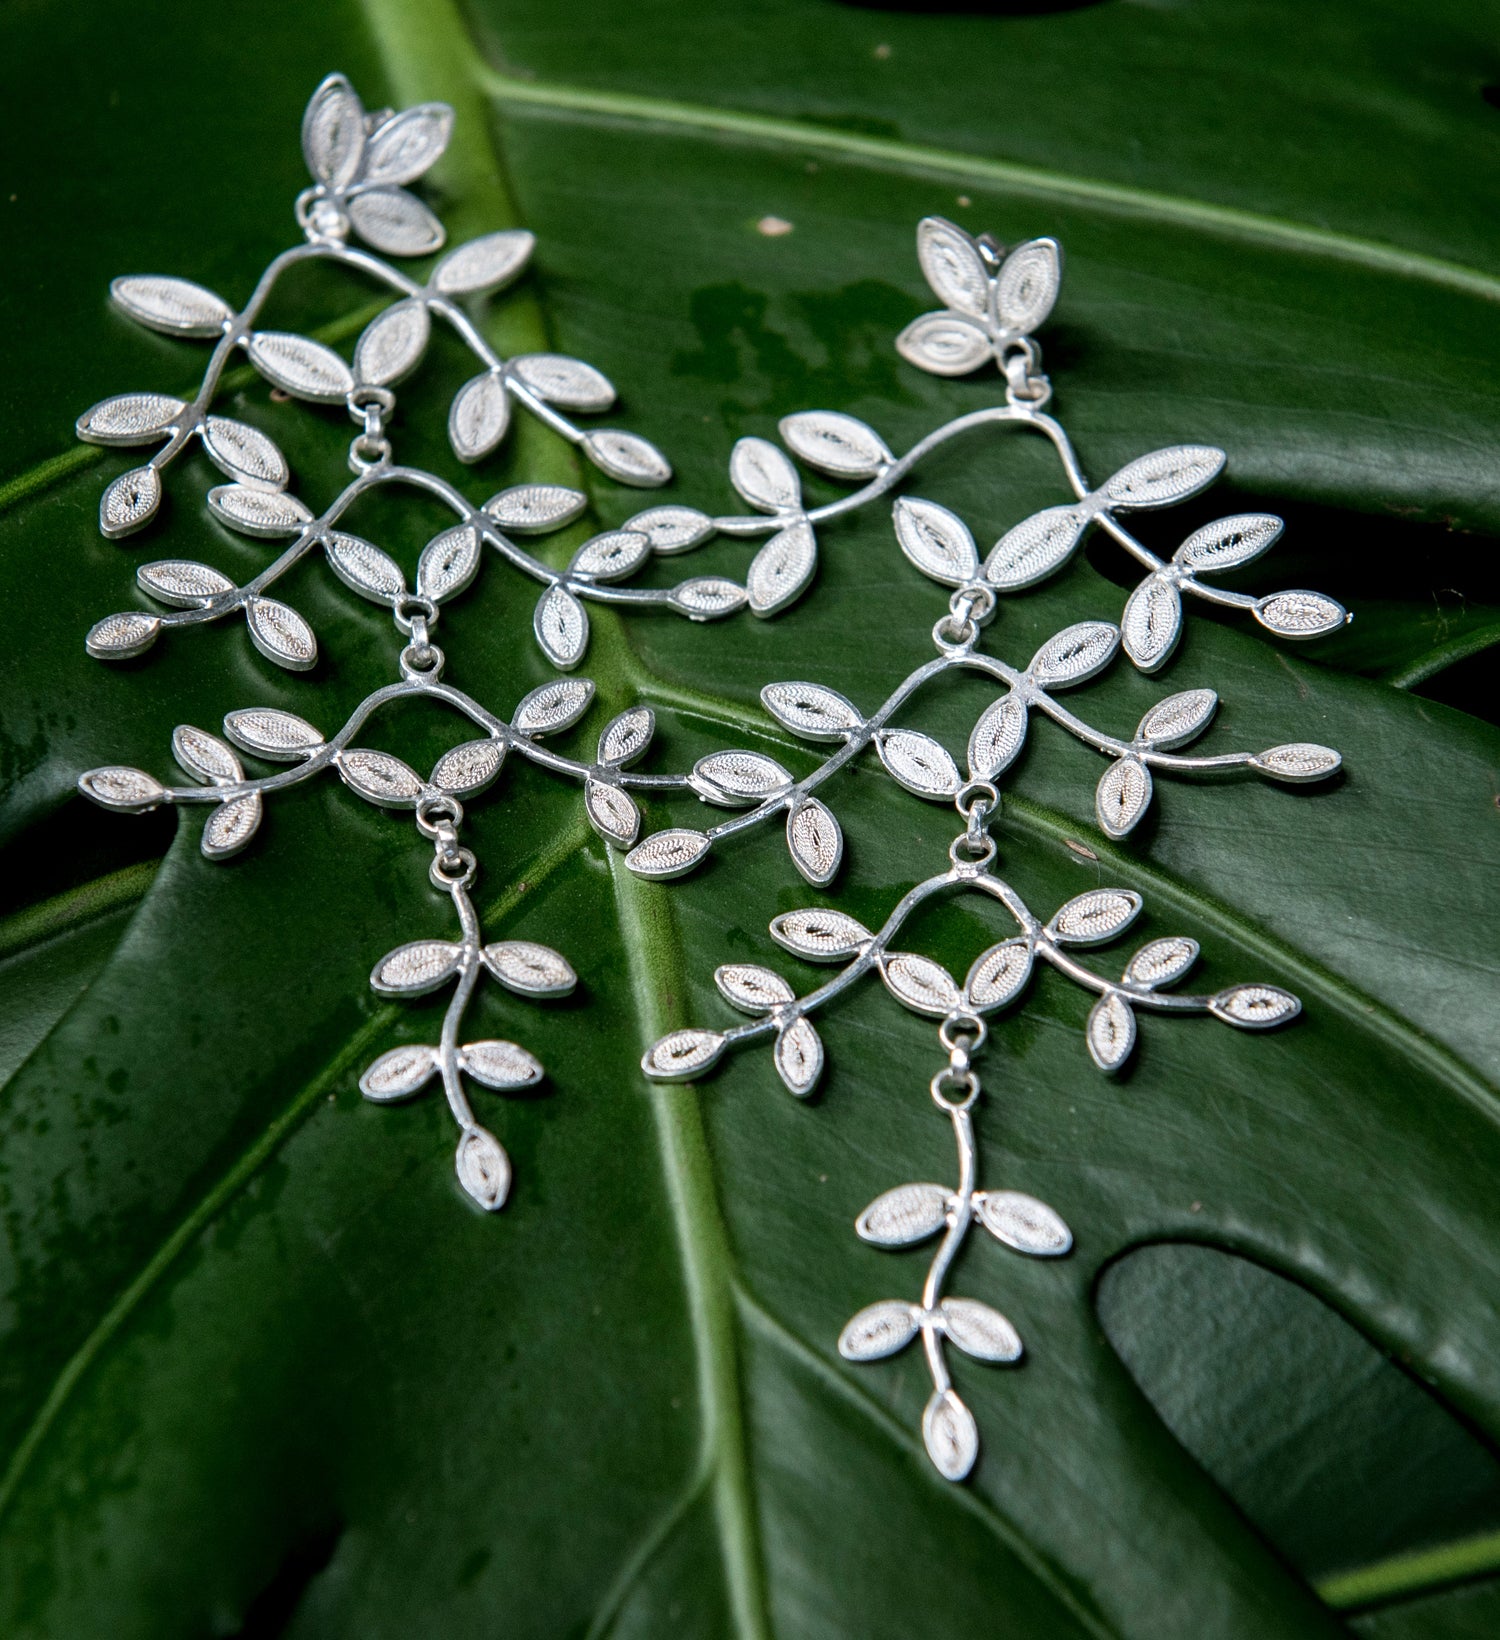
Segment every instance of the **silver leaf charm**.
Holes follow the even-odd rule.
[[[239,533],[255,537],[273,539],[299,534],[312,519],[310,510],[294,496],[286,492],[269,490],[239,483],[212,488],[207,498],[210,511],[225,524]]]
[[[111,539],[119,539],[143,527],[159,508],[163,490],[156,467],[146,466],[121,474],[108,485],[101,499],[99,516],[101,533]]]
[[[642,1067],[647,1075],[660,1080],[684,1080],[713,1064],[721,1055],[726,1040],[719,1033],[701,1030],[679,1030],[662,1037],[643,1057]]]
[[[1039,1257],[1059,1257],[1069,1252],[1073,1244],[1072,1232],[1052,1208],[1033,1197],[1017,1191],[977,1192],[974,1199],[975,1210],[982,1224],[997,1240],[1017,1251]]]
[[[881,1195],[860,1214],[855,1224],[856,1232],[865,1242],[888,1247],[906,1246],[925,1240],[947,1225],[951,1199],[950,1193],[940,1185],[929,1183],[913,1183],[900,1186]]]
[[[531,941],[510,940],[485,945],[481,954],[486,967],[503,986],[520,994],[541,997],[557,997],[570,994],[577,985],[577,976],[569,963],[552,948]]]
[[[459,1051],[459,1062],[464,1071],[485,1086],[504,1091],[511,1091],[537,1086],[545,1074],[542,1065],[525,1049],[512,1042],[496,1039],[488,1039],[464,1045]]]
[[[466,742],[452,748],[440,756],[433,768],[429,783],[435,789],[460,798],[474,795],[491,785],[500,772],[505,756],[505,743],[494,738]]]
[[[617,847],[628,848],[636,841],[641,823],[641,813],[633,798],[619,786],[589,777],[585,783],[584,794],[585,812],[592,826],[605,841]]]
[[[357,537],[332,530],[323,540],[330,565],[342,581],[357,593],[377,603],[390,604],[406,594],[405,576],[393,559],[381,549]]]
[[[1009,1321],[996,1310],[975,1300],[951,1297],[941,1300],[940,1311],[945,1332],[952,1341],[972,1357],[989,1362],[1007,1363],[1017,1361],[1023,1353],[1020,1338]]]
[[[234,581],[210,566],[187,560],[162,560],[141,566],[136,573],[137,582],[141,589],[160,601],[174,607],[183,608],[203,607],[215,598],[236,591]]]
[[[885,957],[880,966],[882,977],[891,993],[907,1007],[920,1014],[941,1018],[961,1007],[962,997],[956,984],[943,966],[928,958],[914,953],[893,953]]]
[[[79,418],[75,426],[76,436],[83,441],[106,446],[131,446],[154,442],[172,428],[187,407],[184,400],[156,393],[129,393],[103,401]]]
[[[845,1326],[838,1341],[839,1352],[845,1359],[853,1361],[871,1361],[892,1355],[910,1343],[917,1333],[918,1325],[911,1305],[902,1301],[886,1300],[869,1306],[857,1313]]]
[[[929,501],[903,497],[895,503],[893,515],[897,539],[907,558],[926,575],[945,585],[959,586],[976,579],[979,573],[978,555],[972,535],[960,519],[947,509]]]
[[[467,381],[455,396],[450,407],[448,422],[449,441],[459,461],[471,464],[480,460],[494,450],[504,438],[510,423],[510,402],[503,378],[497,371],[487,371]]]
[[[972,1469],[978,1453],[978,1432],[972,1414],[953,1390],[933,1393],[925,1408],[922,1423],[924,1443],[931,1461],[945,1479],[956,1482],[965,1478]]]
[[[1125,980],[1152,989],[1172,984],[1183,976],[1197,959],[1200,947],[1196,941],[1183,936],[1169,936],[1152,941],[1138,950],[1128,962]]]
[[[750,964],[725,964],[716,969],[714,976],[716,985],[725,999],[741,1011],[754,1015],[764,1015],[795,999],[792,989],[782,977],[770,969]]]
[[[229,739],[243,750],[272,761],[297,762],[323,745],[325,739],[315,727],[293,714],[275,708],[249,708],[230,712],[224,719],[225,732]]]
[[[1176,586],[1162,576],[1150,575],[1132,592],[1121,619],[1121,638],[1126,652],[1139,670],[1148,674],[1159,670],[1171,656],[1180,636],[1182,620],[1181,598]]]
[[[1028,939],[1017,937],[999,943],[991,947],[975,960],[966,978],[964,990],[964,1005],[979,1014],[1004,1007],[1018,996],[1027,984],[1033,968],[1033,947]]]
[[[251,841],[263,818],[263,801],[260,792],[252,792],[223,803],[211,811],[202,834],[200,845],[203,855],[212,860],[223,860],[237,854]]]
[[[193,337],[218,337],[233,316],[233,310],[223,299],[203,287],[182,279],[149,275],[116,278],[110,286],[111,298],[120,310],[138,322],[160,332]]]
[[[668,880],[681,876],[695,868],[709,851],[711,841],[704,833],[685,828],[676,828],[652,834],[634,847],[627,856],[624,864],[636,875],[655,880]]]
[[[817,564],[816,540],[811,525],[800,520],[774,534],[757,553],[749,568],[746,585],[751,613],[760,617],[768,617],[787,607],[798,598],[810,583]]]
[[[341,776],[349,786],[368,801],[383,807],[411,809],[422,796],[423,786],[413,770],[401,760],[387,753],[359,747],[336,753],[335,763]]]
[[[230,477],[250,486],[279,490],[288,483],[290,475],[285,458],[272,440],[260,430],[240,421],[220,416],[208,416],[202,426],[202,443],[211,460]]]
[[[586,650],[589,636],[589,619],[582,603],[564,586],[555,583],[544,592],[536,607],[533,624],[537,640],[548,657],[558,669],[568,670],[579,664]]]
[[[849,479],[871,478],[895,460],[893,455],[871,427],[851,416],[831,411],[807,411],[784,417],[779,424],[779,432],[789,448],[810,466],[833,477]]]
[[[784,913],[770,923],[770,935],[784,948],[811,961],[834,962],[859,953],[874,938],[869,930],[853,918],[839,911],[814,908]]]
[[[426,304],[419,298],[410,298],[393,304],[371,321],[356,344],[353,364],[355,377],[362,384],[387,386],[401,380],[416,368],[427,348],[431,329]]]
[[[600,736],[597,748],[598,762],[617,767],[625,767],[638,761],[650,745],[655,733],[656,724],[655,713],[647,706],[634,706],[623,711],[610,721]]]
[[[797,1017],[782,1029],[777,1037],[773,1054],[775,1068],[789,1091],[797,1097],[806,1098],[813,1092],[820,1077],[824,1063],[824,1052],[821,1040],[813,1026],[805,1018]]]
[[[819,685],[804,683],[772,683],[762,688],[760,698],[767,711],[779,722],[803,738],[815,742],[838,742],[846,740],[851,731],[863,727],[864,718],[843,695]]]
[[[475,1202],[487,1211],[496,1211],[504,1205],[511,1183],[511,1170],[507,1155],[494,1136],[482,1128],[475,1127],[467,1130],[460,1141],[455,1160],[457,1176],[464,1189]]]
[[[580,448],[594,465],[617,481],[637,487],[657,487],[671,480],[672,469],[659,450],[647,440],[635,434],[610,429],[591,432],[581,440]]]
[[[360,1079],[359,1089],[365,1099],[378,1103],[394,1102],[410,1097],[421,1089],[435,1073],[438,1067],[438,1058],[433,1049],[427,1046],[409,1045],[387,1051],[369,1066]]]
[[[534,250],[535,236],[527,230],[501,230],[470,241],[449,252],[434,268],[430,280],[430,289],[445,297],[464,296],[493,291],[510,282],[519,275]]]
[[[525,484],[509,488],[491,497],[484,505],[484,511],[501,526],[513,533],[525,534],[538,533],[560,528],[576,519],[587,507],[587,498],[583,493],[563,486],[544,484]]]
[[[424,547],[418,563],[417,578],[417,594],[439,603],[460,593],[471,583],[478,569],[480,557],[480,539],[473,526],[467,523],[449,527],[437,535]]]
[[[594,686],[589,679],[560,679],[531,690],[517,706],[512,727],[518,733],[531,737],[536,737],[559,732],[574,725],[584,714],[593,698]]]
[[[458,972],[464,950],[460,943],[438,940],[421,940],[407,943],[388,953],[373,969],[370,984],[381,995],[417,995],[429,993],[448,981]]]
[[[1072,556],[1088,524],[1088,514],[1077,506],[1057,506],[1045,510],[1017,524],[997,542],[985,564],[984,577],[993,585],[1005,591],[1016,591],[1039,583],[1060,568]]]
[[[1028,722],[1028,713],[1025,703],[1011,692],[998,699],[982,714],[970,736],[966,752],[971,780],[992,782],[1012,764],[1024,745]]]
[[[1300,1013],[1301,1003],[1295,996],[1277,987],[1253,983],[1233,986],[1221,992],[1211,1000],[1210,1007],[1215,1016],[1231,1024],[1248,1029],[1266,1029],[1287,1022]]]
[[[1133,891],[1114,889],[1098,889],[1089,891],[1070,900],[1059,910],[1048,925],[1048,930],[1058,942],[1080,946],[1091,946],[1108,941],[1128,927],[1138,915],[1142,906],[1141,896]]]
[[[882,731],[874,742],[882,763],[898,783],[916,795],[931,800],[948,800],[958,791],[961,781],[957,766],[950,754],[931,737],[916,731],[904,730]]]
[[[792,808],[788,815],[786,833],[788,846],[793,862],[803,877],[814,886],[826,886],[836,875],[842,860],[844,843],[842,830],[836,817],[819,799],[808,796]]]
[[[795,468],[787,457],[777,446],[762,438],[749,437],[738,440],[730,456],[730,479],[735,489],[746,502],[763,512],[777,514],[797,511],[801,505],[801,484]]]
[[[172,742],[173,755],[181,767],[193,778],[208,784],[235,783],[245,778],[243,768],[231,748],[216,736],[190,725],[180,725],[173,731]]]
[[[1149,807],[1153,792],[1153,783],[1149,768],[1135,756],[1124,756],[1110,764],[1098,783],[1095,799],[1096,815],[1102,830],[1112,838],[1123,838],[1137,825]]]
[[[577,411],[602,411],[611,407],[616,396],[614,387],[601,372],[580,360],[555,354],[534,354],[512,358],[509,367],[530,390],[546,401]]]
[[[291,333],[257,332],[248,340],[247,355],[256,369],[276,386],[292,396],[313,402],[342,403],[355,386],[353,372],[331,348],[309,338]]]
[[[305,671],[317,663],[317,644],[311,629],[303,618],[287,605],[269,598],[258,597],[250,600],[246,606],[247,626],[256,648],[277,664],[290,670]]]
[[[763,754],[740,750],[732,750],[710,754],[699,760],[688,777],[692,788],[707,801],[731,807],[750,806],[790,787],[793,778],[781,765]]]
[[[1091,1009],[1086,1028],[1086,1039],[1090,1055],[1101,1070],[1111,1072],[1119,1070],[1130,1056],[1136,1042],[1137,1028],[1134,1011],[1118,991],[1109,991],[1101,996]]]

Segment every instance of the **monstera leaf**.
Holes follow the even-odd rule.
[[[9,1635],[928,1635],[1430,1639],[1495,1631],[1500,1414],[1495,966],[1494,477],[1500,118],[1485,97],[1495,19],[1470,6],[1010,7],[945,16],[797,0],[761,7],[639,3],[166,7],[11,8],[7,273],[0,840],[11,909],[1,925],[0,1630]],[[729,448],[813,407],[854,415],[893,451],[996,395],[998,378],[939,379],[902,362],[893,338],[932,305],[910,249],[918,217],[1064,245],[1068,273],[1043,339],[1057,404],[1093,474],[1189,440],[1230,452],[1217,509],[1287,516],[1287,541],[1237,587],[1323,586],[1355,611],[1351,630],[1299,651],[1194,604],[1176,654],[1154,680],[1121,666],[1089,689],[1099,717],[1125,734],[1168,689],[1216,688],[1234,744],[1324,741],[1346,758],[1334,789],[1181,782],[1120,842],[1094,820],[1095,755],[1037,730],[1008,772],[997,838],[1006,875],[1038,906],[1118,883],[1143,894],[1142,935],[1190,935],[1211,984],[1259,975],[1302,996],[1298,1023],[1263,1038],[1153,1016],[1123,1078],[1102,1078],[1083,1049],[1087,998],[1049,976],[992,1029],[978,1133],[1011,1187],[1054,1204],[1075,1238],[1061,1260],[977,1249],[961,1273],[1025,1338],[1023,1366],[955,1368],[984,1436],[972,1480],[946,1484],[922,1453],[920,1363],[845,1364],[838,1330],[924,1256],[862,1243],[852,1221],[884,1192],[952,1164],[930,1101],[932,1026],[868,989],[819,1019],[830,1065],[815,1101],[789,1098],[763,1057],[743,1054],[697,1086],[646,1084],[639,1053],[669,1028],[726,1023],[712,971],[731,960],[811,983],[765,926],[810,898],[774,836],[730,839],[697,879],[642,883],[543,769],[512,766],[468,812],[487,937],[556,946],[579,972],[575,996],[542,1004],[488,988],[475,1037],[536,1048],[549,1080],[484,1107],[515,1168],[503,1213],[472,1211],[454,1181],[440,1100],[382,1108],[359,1096],[361,1069],[435,1029],[439,1002],[384,1002],[365,987],[371,964],[404,939],[452,937],[414,830],[330,782],[286,792],[232,864],[201,858],[198,821],[86,811],[78,771],[160,758],[176,724],[212,724],[250,702],[325,725],[394,673],[389,618],[308,562],[285,589],[317,641],[316,671],[283,670],[234,622],[107,667],[84,655],[83,633],[124,598],[141,537],[101,538],[98,499],[133,454],[69,441],[78,413],[137,384],[161,419],[191,386],[202,343],[137,330],[104,302],[111,276],[164,267],[194,284],[172,311],[212,316],[294,237],[302,105],[334,67],[379,103],[451,102],[452,142],[422,184],[455,244],[512,225],[536,232],[535,276],[480,322],[504,355],[593,360],[678,473],[662,502],[735,512]],[[815,586],[773,623],[591,615],[592,702],[574,751],[638,701],[657,713],[649,767],[688,768],[734,736],[798,775],[810,753],[759,707],[762,683],[808,677],[867,709],[923,657],[948,593],[911,567],[879,508],[819,527]],[[844,865],[821,899],[869,926],[943,858],[949,827],[869,762],[839,789]],[[1048,450],[981,433],[923,468],[923,489],[989,545],[1063,494]],[[536,591],[495,562],[440,628],[457,680],[506,703],[556,676],[527,637]],[[242,371],[220,402],[231,452],[283,451],[301,496],[339,485],[348,424]],[[1019,662],[1067,624],[1117,617],[1135,581],[1107,541],[1039,588],[1003,600],[992,632]],[[202,500],[225,476],[195,452],[151,524],[151,558],[252,576],[275,548],[213,522]],[[486,484],[589,486],[594,514],[545,546],[558,564],[641,505],[528,423],[482,460]],[[464,481],[446,426],[464,358],[436,333],[392,430],[401,456]],[[269,321],[347,358],[372,314],[349,284],[308,271]],[[413,575],[445,518],[415,509],[354,520]],[[913,928],[951,973],[1000,934],[956,907]],[[413,711],[377,747],[424,771],[466,734]],[[972,686],[937,699],[919,728],[954,750],[992,697]],[[744,581],[753,547],[719,540],[701,571]],[[697,823],[692,799],[647,803],[646,831]],[[803,504],[846,492],[809,477]]]

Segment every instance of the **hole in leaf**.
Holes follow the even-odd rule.
[[[1097,1310],[1109,1340],[1169,1430],[1280,1553],[1312,1583],[1348,1577],[1414,1551],[1463,1542],[1500,1527],[1500,1459],[1447,1405],[1307,1289],[1244,1258],[1198,1244],[1156,1244],[1128,1253],[1106,1269],[1097,1288]],[[1353,1579],[1329,1593],[1340,1604],[1363,1603]]]

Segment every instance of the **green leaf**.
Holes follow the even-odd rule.
[[[1191,1640],[1338,1634],[1337,1603],[1377,1640],[1483,1632],[1493,1589],[1427,1592],[1500,1566],[1486,1503],[1330,1489],[1351,1441],[1374,1470],[1393,1436],[1381,1394],[1339,1420],[1336,1331],[1269,1382],[1258,1429],[1301,1433],[1305,1458],[1268,1513],[1265,1465],[1237,1461],[1236,1379],[1212,1339],[1298,1331],[1308,1290],[1363,1338],[1376,1388],[1388,1353],[1437,1397],[1420,1438],[1437,1456],[1500,1440],[1500,1320],[1496,1319],[1495,728],[1402,688],[1494,643],[1496,204],[1500,118],[1478,95],[1493,30],[1472,8],[1229,7],[941,17],[787,0],[746,12],[601,0],[581,17],[526,0],[458,8],[399,0],[231,10],[18,7],[3,22],[12,94],[0,588],[11,638],[0,666],[0,865],[19,908],[1,925],[0,1630],[9,1635],[991,1633]],[[115,761],[164,773],[172,728],[261,705],[328,729],[393,672],[401,636],[310,557],[285,588],[324,657],[306,676],[272,667],[239,624],[169,633],[141,660],[102,666],[81,645],[95,619],[132,604],[133,553],[208,562],[242,585],[269,550],[210,521],[203,499],[223,476],[197,453],[173,468],[159,518],[120,545],[98,535],[99,493],[137,454],[70,443],[78,414],[112,395],[190,389],[205,345],[138,329],[105,302],[118,273],[172,274],[239,301],[294,230],[302,105],[335,67],[376,107],[448,100],[455,134],[423,187],[454,243],[511,226],[537,233],[531,272],[476,313],[501,352],[583,358],[619,388],[618,426],[654,439],[678,473],[660,502],[731,511],[729,448],[813,407],[855,415],[894,450],[996,395],[996,378],[938,381],[900,362],[892,338],[929,304],[911,242],[923,214],[1066,246],[1064,289],[1043,338],[1061,415],[1095,476],[1173,441],[1222,445],[1228,480],[1140,529],[1162,551],[1225,511],[1284,513],[1289,539],[1232,582],[1256,595],[1306,583],[1345,600],[1356,626],[1304,655],[1192,603],[1182,644],[1155,682],[1120,664],[1069,699],[1124,735],[1164,693],[1213,685],[1224,701],[1204,749],[1317,739],[1345,755],[1333,790],[1159,779],[1152,812],[1117,844],[1092,819],[1099,758],[1040,721],[1007,776],[999,864],[1037,910],[1116,883],[1145,896],[1136,936],[1197,939],[1205,989],[1257,977],[1298,992],[1304,1017],[1266,1038],[1150,1015],[1126,1076],[1106,1082],[1083,1048],[1088,998],[1049,975],[993,1027],[978,1134],[996,1184],[1052,1203],[1076,1239],[1056,1262],[976,1245],[957,1273],[1021,1331],[1023,1368],[955,1367],[983,1443],[971,1483],[943,1484],[920,1448],[925,1380],[915,1356],[851,1367],[835,1344],[856,1309],[919,1288],[922,1253],[868,1247],[852,1222],[884,1190],[952,1168],[951,1139],[931,1110],[932,1030],[870,985],[818,1020],[830,1064],[816,1101],[789,1098],[763,1052],[738,1054],[697,1087],[647,1085],[634,1067],[662,1031],[731,1022],[711,976],[723,961],[769,964],[804,991],[816,980],[765,932],[773,914],[834,903],[870,927],[943,856],[949,828],[867,760],[824,792],[847,837],[842,877],[810,892],[770,830],[729,841],[696,879],[643,884],[586,822],[579,792],[517,758],[467,814],[486,938],[553,945],[578,969],[578,995],[544,1006],[488,988],[471,1035],[522,1043],[549,1067],[539,1096],[482,1095],[515,1174],[503,1213],[470,1211],[451,1172],[452,1127],[438,1097],[378,1109],[358,1095],[359,1072],[393,1046],[435,1041],[442,1001],[381,1001],[365,980],[396,944],[454,934],[414,831],[328,779],[276,795],[252,847],[227,866],[200,857],[199,820],[82,812],[76,774]],[[817,584],[774,623],[590,615],[593,706],[556,744],[587,761],[610,718],[640,701],[657,713],[650,772],[744,741],[800,775],[814,755],[760,708],[763,683],[808,677],[870,710],[920,660],[948,595],[907,564],[879,507],[820,529]],[[594,516],[536,546],[556,564],[642,508],[524,416],[477,474],[448,449],[447,406],[473,364],[437,335],[391,429],[400,455],[481,496],[520,482],[590,488]],[[528,638],[534,591],[489,554],[475,588],[442,610],[450,677],[502,712],[555,675]],[[1064,493],[1050,451],[1010,434],[953,446],[921,470],[915,492],[956,512],[981,549]],[[1215,1334],[1226,1279],[1191,1284],[1175,1336],[1204,1340],[1159,1370],[1163,1284],[1118,1281],[1143,1243],[1202,1241],[1286,1277]],[[1071,622],[1117,618],[1134,578],[1102,540],[1060,577],[1003,603],[986,645],[1019,663]],[[310,506],[346,480],[343,413],[281,401],[244,369],[217,408],[275,441]],[[267,323],[348,353],[375,311],[368,291],[322,269],[288,283]],[[959,906],[913,923],[910,944],[957,973],[1011,927]],[[413,573],[440,511],[373,501],[349,525]],[[424,771],[470,731],[413,709],[361,740]],[[995,694],[974,684],[933,694],[908,721],[953,749]],[[721,539],[687,573],[743,578],[753,548]],[[642,832],[698,823],[695,802],[650,802]],[[1433,591],[1455,587],[1462,626],[1433,624]]]

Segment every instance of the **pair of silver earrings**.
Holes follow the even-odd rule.
[[[517,410],[541,420],[613,481],[649,489],[668,482],[672,469],[652,443],[629,431],[580,427],[572,417],[609,410],[615,389],[587,362],[548,353],[501,359],[464,305],[515,280],[534,248],[526,231],[497,231],[446,252],[420,282],[386,259],[440,252],[444,227],[410,187],[445,150],[453,114],[441,103],[367,114],[349,82],[335,74],[313,93],[301,134],[313,183],[295,202],[304,240],[271,261],[242,308],[181,277],[131,276],[113,282],[115,306],[149,328],[214,344],[195,397],[131,391],[94,406],[77,423],[81,439],[156,451],[105,489],[99,518],[105,536],[132,536],[157,515],[167,468],[195,439],[225,477],[207,506],[231,531],[285,544],[244,586],[209,564],[176,558],[142,564],[136,582],[158,606],[105,616],[87,634],[88,653],[105,661],[142,654],[169,629],[242,616],[255,646],[274,665],[305,672],[319,655],[309,622],[271,591],[293,565],[317,550],[351,591],[389,609],[401,641],[396,676],[331,732],[277,707],[231,709],[220,734],[180,725],[172,750],[189,783],[172,786],[133,766],[93,768],[78,780],[84,795],[114,810],[204,804],[203,854],[222,861],[251,843],[271,794],[331,771],[366,802],[409,814],[432,849],[430,884],[451,900],[457,937],[403,942],[376,962],[370,984],[384,996],[413,996],[452,986],[438,1042],[390,1049],[359,1080],[366,1099],[394,1103],[439,1080],[458,1128],[457,1178],[481,1208],[500,1209],[512,1184],[507,1152],[474,1115],[470,1088],[526,1089],[545,1074],[529,1050],[506,1040],[464,1040],[467,1005],[486,977],[525,997],[566,995],[577,979],[562,954],[531,941],[486,940],[471,894],[479,864],[461,840],[465,808],[517,756],[580,784],[590,824],[644,878],[682,877],[730,839],[774,819],[803,878],[826,888],[840,871],[844,831],[819,789],[868,749],[908,793],[956,808],[959,823],[946,866],[906,894],[876,932],[836,909],[812,908],[776,917],[771,938],[801,960],[839,966],[832,980],[801,995],[773,968],[729,962],[714,977],[726,1001],[752,1018],[728,1030],[674,1030],[644,1055],[649,1078],[696,1078],[732,1046],[768,1039],[781,1081],[800,1099],[814,1092],[825,1057],[811,1014],[872,973],[904,1007],[937,1021],[940,1062],[927,1090],[957,1144],[957,1182],[896,1184],[858,1215],[857,1234],[887,1249],[941,1237],[918,1299],[881,1299],[852,1317],[837,1341],[846,1360],[872,1362],[921,1339],[933,1385],[922,1428],[930,1459],[950,1481],[967,1476],[978,1454],[977,1426],[950,1379],[947,1345],[987,1363],[1019,1360],[1023,1342],[998,1309],[944,1291],[954,1256],[975,1223],[1013,1251],[1045,1258],[1067,1253],[1072,1234],[1054,1209],[1018,1191],[982,1187],[971,1111],[982,1093],[976,1062],[994,1014],[1018,1002],[1040,961],[1095,995],[1084,1041],[1101,1072],[1119,1071],[1132,1053],[1141,1012],[1209,1014],[1239,1029],[1276,1027],[1300,1011],[1291,993],[1258,981],[1191,996],[1175,989],[1199,954],[1189,937],[1156,938],[1132,953],[1118,978],[1097,973],[1074,953],[1121,937],[1142,907],[1134,891],[1095,888],[1041,920],[993,868],[1001,779],[1021,753],[1033,714],[1046,718],[1105,757],[1094,800],[1100,829],[1118,839],[1146,814],[1159,776],[1240,769],[1282,783],[1324,780],[1341,766],[1337,752],[1310,742],[1204,756],[1179,751],[1209,728],[1218,696],[1195,687],[1159,700],[1128,738],[1095,728],[1056,697],[1125,657],[1146,674],[1164,666],[1181,638],[1185,596],[1244,610],[1281,638],[1321,637],[1349,618],[1332,598],[1299,589],[1254,599],[1215,580],[1271,548],[1283,525],[1270,514],[1233,514],[1192,532],[1166,561],[1135,537],[1125,519],[1197,496],[1224,470],[1224,452],[1197,444],[1150,451],[1091,488],[1065,430],[1047,411],[1052,391],[1035,337],[1060,293],[1062,252],[1045,238],[1010,251],[936,217],[918,225],[918,260],[942,308],[917,318],[895,341],[908,363],[941,377],[997,367],[1005,401],[955,418],[897,458],[873,428],[838,411],[803,411],[780,422],[781,444],[743,437],[730,452],[729,482],[753,513],[718,516],[684,505],[653,506],[586,543],[557,571],[521,544],[580,517],[588,498],[565,486],[522,483],[476,503],[440,476],[396,462],[390,437],[397,385],[421,363],[435,319],[455,331],[479,366],[453,397],[447,431],[456,457],[475,464],[499,447]],[[434,635],[442,610],[473,582],[487,547],[542,588],[532,614],[536,642],[560,674],[578,667],[589,645],[589,602],[660,608],[694,621],[777,613],[807,593],[816,573],[818,524],[894,494],[930,451],[990,425],[1040,432],[1056,450],[1070,498],[1014,525],[985,556],[954,512],[903,492],[893,502],[894,535],[912,567],[951,592],[931,635],[936,652],[870,713],[818,682],[768,682],[760,696],[771,719],[830,753],[801,780],[756,750],[715,751],[683,773],[640,772],[657,727],[649,706],[633,706],[604,725],[590,756],[553,748],[589,711],[593,685],[566,674],[532,691],[503,717],[454,684]],[[1080,621],[1051,637],[1021,666],[980,647],[999,598],[1061,571],[1093,527],[1106,532],[1145,572],[1118,621]],[[222,375],[238,351],[282,394],[346,407],[355,425],[348,485],[319,511],[295,495],[283,454],[261,429],[212,412]],[[346,266],[394,296],[358,337],[351,361],[309,337],[256,328],[281,274],[314,259]],[[1014,931],[976,956],[962,983],[932,958],[893,946],[912,911],[939,894],[980,895],[1002,907]],[[426,493],[454,515],[420,553],[413,584],[388,552],[341,527],[361,496],[393,484]],[[423,775],[396,756],[359,745],[363,727],[388,704],[416,696],[454,708],[474,730]],[[970,734],[963,769],[938,739],[890,720],[932,680],[954,670],[980,673],[999,687]],[[628,584],[652,558],[687,553],[719,534],[758,542],[743,579],[693,576],[664,591]],[[641,834],[637,792],[684,793],[734,813],[714,825]],[[823,507],[807,507],[794,457],[853,490]],[[247,775],[240,754],[280,768]]]

